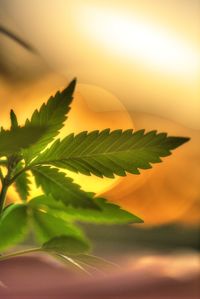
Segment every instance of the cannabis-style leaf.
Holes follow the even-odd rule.
[[[46,131],[46,127],[45,125],[41,125],[37,124],[39,125],[35,125],[27,127],[21,127],[13,128],[10,130],[4,130],[0,132],[0,156],[8,156],[19,152],[23,149],[25,149],[29,147],[33,144],[37,142]]]
[[[76,80],[73,80],[68,86],[68,87],[61,92],[57,92],[54,96],[50,97],[50,98],[46,104],[43,104],[39,110],[35,110],[30,120],[27,119],[25,126],[28,128],[34,126],[41,125],[45,125],[47,129],[38,141],[29,150],[24,152],[25,160],[26,158],[27,163],[33,158],[48,145],[59,132],[60,129],[62,128],[67,117],[66,114],[69,112],[71,103],[73,98],[73,94],[76,84]]]
[[[30,206],[38,209],[45,210],[49,214],[54,215],[55,217],[63,219],[65,221],[71,222],[78,221],[90,223],[103,224],[116,224],[139,223],[144,222],[138,217],[122,209],[117,205],[109,202],[102,198],[96,198],[95,201],[97,203],[101,210],[94,210],[79,208],[75,208],[71,206],[67,207],[61,202],[56,201],[50,196],[42,195],[32,199],[29,203]]]
[[[151,163],[156,163],[161,162],[160,157],[164,157],[170,155],[172,150],[186,142],[189,138],[179,137],[168,137],[166,133],[157,133],[155,130],[147,133],[143,130],[134,132],[131,130],[121,131],[123,130],[116,130],[111,132],[107,129],[102,131],[83,132],[75,136],[72,134],[63,139],[62,141],[56,140],[52,146],[43,153],[39,155],[33,163],[36,164],[48,164],[67,169],[87,175],[93,174],[100,177],[106,176],[105,177],[113,178],[115,174],[121,176],[125,176],[127,172],[135,174],[139,174],[139,169],[146,169],[151,168]]]
[[[22,201],[26,201],[30,193],[30,186],[31,182],[30,181],[28,172],[21,172],[21,173],[16,179],[14,183],[15,185],[16,190],[22,200]],[[22,162],[19,162],[16,167],[15,174],[21,171],[23,168],[24,167]]]
[[[62,235],[69,236],[75,236],[80,237],[84,240],[84,235],[82,231],[79,228],[72,224],[67,222],[60,218],[54,216],[47,212],[44,208],[42,209],[38,209],[35,207],[32,211],[32,221],[34,232],[39,243],[43,243],[49,240],[54,237]]]
[[[43,244],[42,249],[53,253],[58,253],[63,255],[74,256],[88,252],[90,248],[87,242],[81,238],[80,238],[73,236],[59,236],[54,238]]]
[[[8,207],[7,207],[2,216],[0,219],[0,250],[4,250],[12,246],[17,244],[23,240],[24,240],[28,230],[28,217],[27,206],[26,206],[22,204],[15,204]]]
[[[71,134],[62,140],[53,140],[63,126],[70,108],[76,83],[74,79],[63,92],[58,92],[42,105],[39,110],[35,110],[31,118],[26,120],[25,126],[20,127],[15,113],[12,109],[10,113],[11,129],[6,131],[2,126],[0,130],[0,180],[1,184],[0,199],[0,249],[4,250],[24,240],[29,229],[35,233],[37,243],[43,244],[42,247],[21,251],[20,255],[28,252],[43,251],[54,255],[84,272],[88,273],[84,267],[96,269],[96,265],[103,263],[96,257],[88,255],[89,243],[83,232],[78,226],[76,222],[86,222],[98,224],[120,224],[139,223],[143,222],[140,218],[124,210],[117,205],[97,196],[93,193],[85,192],[65,173],[59,170],[63,169],[88,175],[112,178],[116,175],[125,176],[127,172],[138,174],[140,169],[148,169],[155,163],[161,162],[161,158],[170,155],[171,151],[189,140],[189,138],[168,136],[164,133],[151,132],[127,130],[114,130],[106,129],[102,131],[82,132],[76,135]],[[23,204],[14,203],[9,205],[6,201],[7,191],[12,184],[14,184]],[[42,190],[43,194],[29,201],[30,186],[29,173],[33,174],[37,186]],[[20,253],[0,256],[0,260],[9,258]]]
[[[88,208],[93,209],[99,209],[98,205],[94,201],[92,197],[87,193],[81,190],[79,185],[75,184],[71,178],[67,177],[65,173],[61,172],[55,168],[51,168],[47,166],[36,166],[31,169],[36,181],[37,186],[42,188],[45,194],[51,194],[55,200],[62,201],[65,205],[69,206],[70,205],[76,207]]]

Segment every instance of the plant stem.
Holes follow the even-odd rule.
[[[6,195],[8,187],[7,183],[6,185],[5,182],[5,178],[2,184],[2,187],[0,195],[0,216],[1,216],[4,206]]]
[[[24,172],[25,172],[31,169],[31,168],[32,167],[28,166],[26,167],[25,167],[18,172],[17,174],[12,177],[12,179],[10,179],[10,185]]]
[[[4,206],[5,201],[8,188],[10,184],[9,183],[10,178],[11,174],[11,169],[8,168],[8,170],[7,175],[3,178],[2,179],[2,187],[0,195],[0,216],[1,216]]]
[[[6,198],[7,191],[9,187],[11,184],[11,177],[13,170],[16,165],[16,157],[14,156],[10,156],[12,157],[8,158],[7,167],[7,173],[5,177],[4,178],[1,174],[2,188],[0,194],[0,217],[1,217],[4,206],[4,205]]]
[[[24,251],[19,251],[6,255],[4,255],[0,256],[0,261],[5,260],[16,257],[17,256],[23,255],[35,252],[41,251],[41,248],[31,248],[33,249],[22,250]]]

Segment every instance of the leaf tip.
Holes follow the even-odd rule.
[[[187,137],[178,137],[172,136],[174,137],[168,137],[168,142],[167,142],[170,148],[170,150],[173,150],[178,147],[184,144],[189,141],[190,141],[191,138]]]
[[[77,81],[77,80],[75,77],[63,91],[63,93],[62,91],[63,95],[70,96],[72,97],[73,93],[74,93]]]

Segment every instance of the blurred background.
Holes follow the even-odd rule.
[[[94,191],[144,219],[145,224],[132,226],[85,226],[89,236],[95,243],[94,251],[98,254],[112,259],[131,269],[153,269],[158,265],[161,270],[158,275],[174,278],[188,278],[199,276],[200,264],[199,258],[200,240],[200,109],[200,2],[196,0],[151,1],[119,0],[104,1],[96,0],[76,0],[72,1],[60,0],[0,0],[0,123],[5,127],[9,125],[8,113],[12,107],[22,122],[54,92],[65,87],[73,77],[78,77],[78,84],[68,121],[60,136],[72,132],[79,132],[83,130],[128,128],[164,131],[172,135],[189,136],[191,141],[175,151],[172,156],[164,159],[164,163],[156,165],[153,169],[142,171],[139,176],[129,175],[125,178],[103,179],[73,175],[75,180],[89,191]],[[14,190],[10,190],[9,201],[19,200]],[[34,189],[32,196],[41,191]]]

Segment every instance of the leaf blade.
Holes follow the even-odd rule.
[[[83,253],[87,253],[88,252],[90,248],[87,242],[86,242],[80,238],[72,236],[58,236],[60,237],[55,237],[48,241],[43,244],[42,249],[45,251],[49,251],[54,253],[58,253],[64,255],[71,256],[75,256]]]
[[[36,238],[39,243],[43,243],[54,237],[62,235],[71,236],[76,236],[81,238],[84,239],[85,237],[83,233],[79,228],[74,225],[63,220],[53,215],[52,215],[43,209],[37,209],[36,207],[32,209],[32,222]]]
[[[21,127],[13,128],[10,130],[4,130],[0,132],[0,156],[8,156],[19,152],[23,149],[29,148],[30,146],[39,140],[42,135],[46,130],[46,126],[32,126],[28,127]]]
[[[22,200],[23,201],[27,201],[28,197],[30,194],[30,187],[31,181],[30,181],[28,172],[24,172],[26,171],[22,172],[21,173],[19,176],[18,175],[14,182],[15,188],[17,192]],[[23,163],[21,162],[19,162],[15,170],[15,174],[19,172],[23,169]]]
[[[18,121],[15,113],[11,108],[10,115],[11,125],[11,129],[17,128],[18,126]]]
[[[66,205],[71,205],[75,207],[81,206],[82,208],[99,209],[98,205],[95,202],[92,197],[87,193],[81,190],[79,185],[75,184],[71,178],[66,177],[65,173],[61,172],[55,168],[51,168],[47,166],[38,166],[31,169],[31,170],[35,178],[37,186],[42,188],[46,195],[51,194],[55,200],[60,200]]]
[[[8,249],[8,248],[17,244],[22,241],[25,237],[27,233],[28,229],[28,217],[27,208],[25,205],[19,204],[21,205],[15,204],[8,207],[3,214],[1,219],[0,222],[0,249],[3,250]]]
[[[67,207],[61,202],[55,201],[52,197],[43,195],[32,199],[29,203],[30,206],[36,207],[39,209],[45,209],[48,213],[53,215],[66,221],[72,221],[70,222],[79,221],[88,223],[105,224],[122,224],[139,223],[143,223],[142,219],[122,209],[118,205],[108,202],[104,199],[98,198],[95,199],[100,207],[100,210],[93,210],[92,212],[88,209],[75,208],[71,207]]]
[[[103,176],[111,178],[115,175],[121,176],[125,176],[127,172],[135,174],[139,174],[139,169],[146,169],[151,168],[153,163],[157,163],[162,162],[160,158],[170,155],[172,150],[188,141],[190,138],[180,137],[168,137],[166,133],[158,133],[155,131],[151,131],[147,133],[142,130],[134,132],[131,130],[124,131],[120,130],[110,131],[107,129],[102,131],[83,132],[75,136],[74,135],[70,135],[63,139],[62,141],[58,140],[48,149],[45,152],[38,156],[34,162],[36,164],[42,164],[51,165],[87,175],[93,174],[97,176],[103,177]]]
[[[59,132],[59,130],[64,126],[64,122],[67,118],[67,114],[70,110],[70,105],[73,99],[73,94],[75,89],[76,83],[76,78],[70,82],[70,84],[61,92],[58,91],[55,95],[50,97],[46,104],[45,103],[41,106],[39,110],[34,111],[30,120],[27,119],[25,126],[27,127],[40,124],[47,126],[47,131],[43,135],[37,143],[28,150],[24,151],[25,160],[28,163],[41,151],[48,145]]]

